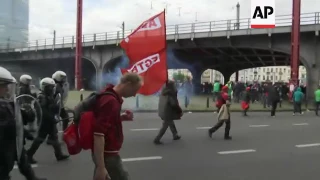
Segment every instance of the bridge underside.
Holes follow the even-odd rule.
[[[173,52],[177,59],[185,63],[195,65],[191,69],[191,71],[203,71],[207,69],[214,69],[221,72],[227,80],[235,72],[244,69],[257,67],[274,66],[290,66],[290,55],[285,53],[271,50],[248,48],[218,47],[214,48],[188,48],[174,49]]]

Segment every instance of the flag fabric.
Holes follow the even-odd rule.
[[[122,73],[124,74],[128,72],[138,73],[144,80],[144,84],[141,88],[138,93],[144,95],[151,95],[157,92],[161,89],[163,85],[168,79],[167,71],[166,40],[166,31],[165,16],[165,12],[161,12],[145,21],[134,31],[127,37],[121,41],[120,45],[124,50],[129,59],[129,65],[128,69],[122,69]]]

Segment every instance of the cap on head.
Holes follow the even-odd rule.
[[[14,83],[16,82],[11,73],[6,69],[2,67],[0,67],[0,84],[7,84]]]
[[[228,91],[229,87],[228,89],[228,86],[223,86],[222,89],[224,91]]]

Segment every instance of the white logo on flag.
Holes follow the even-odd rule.
[[[160,56],[159,54],[155,54],[150,56],[149,56],[135,63],[128,71],[129,72],[140,74],[145,72],[155,64],[160,62]]]
[[[141,27],[138,31],[138,32],[140,31],[144,31],[153,30],[161,28],[161,23],[159,17],[156,17],[156,18],[143,22]]]

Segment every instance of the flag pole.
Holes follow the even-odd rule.
[[[166,10],[165,7],[163,12],[164,14],[164,22],[165,30],[164,28],[165,38],[165,51],[167,51],[167,41],[166,37],[167,39],[166,28]],[[168,72],[168,65],[167,61],[168,63],[167,56],[167,52],[166,54],[166,71],[167,79],[166,83],[167,85],[169,81]]]

